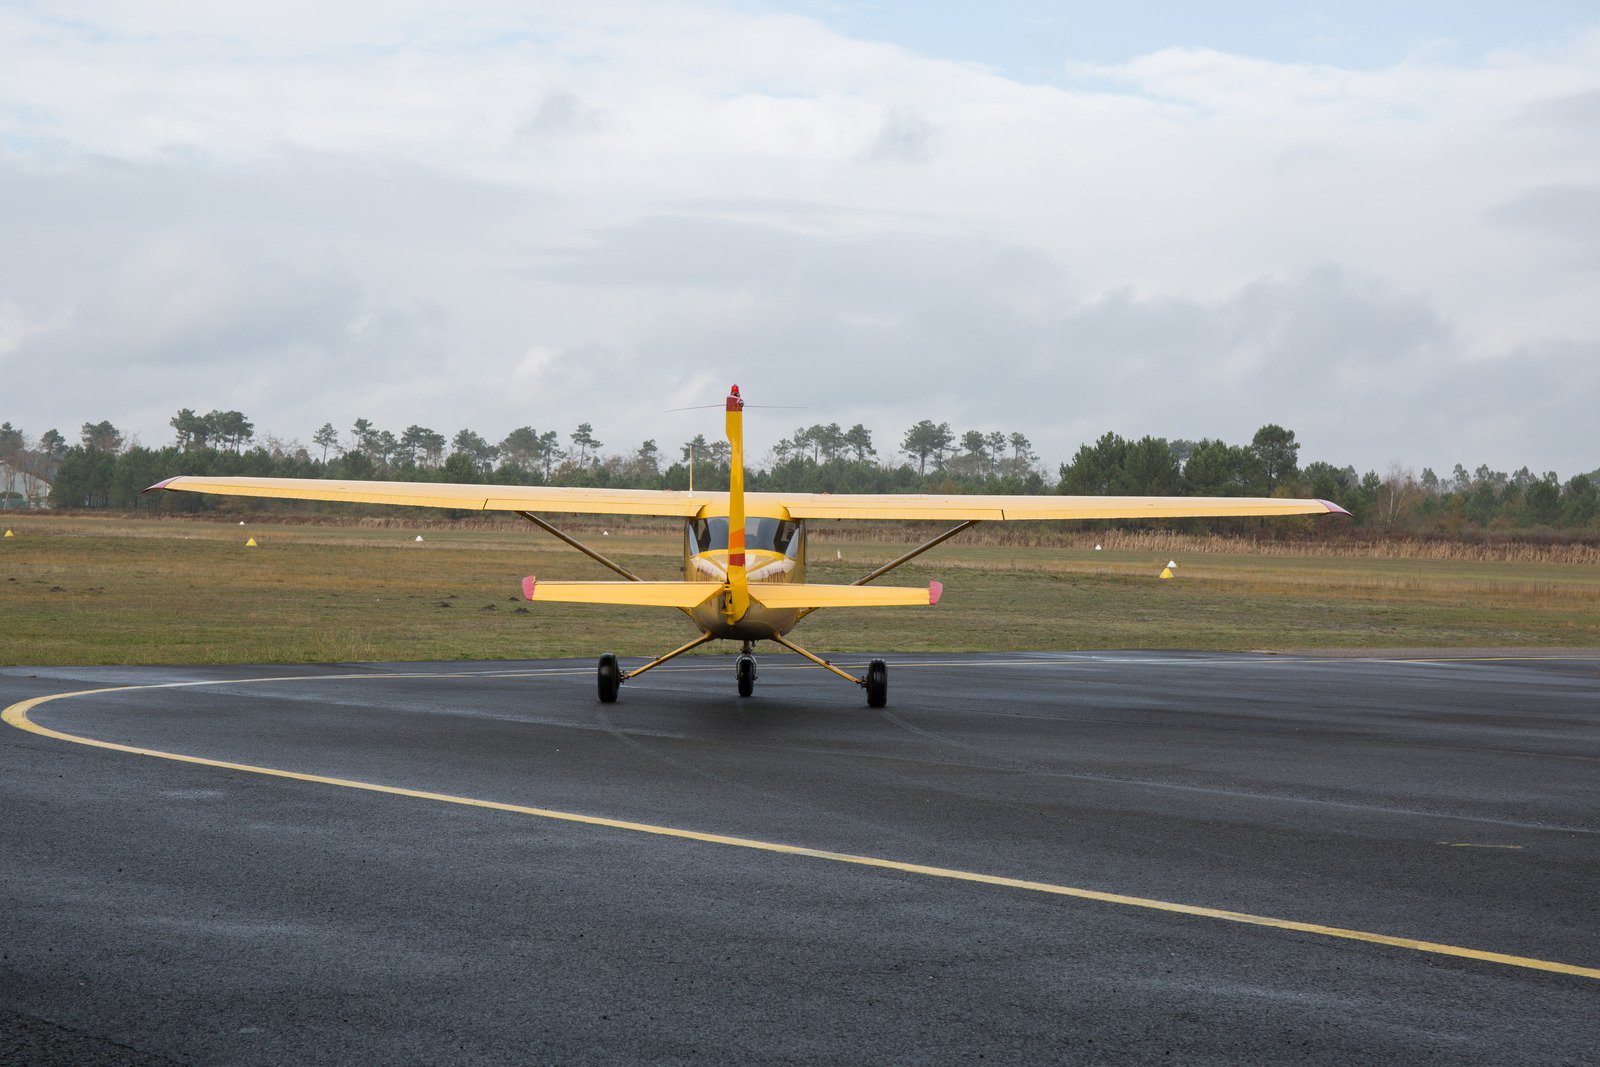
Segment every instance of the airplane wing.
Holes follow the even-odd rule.
[[[1337,504],[1317,499],[1223,497],[1068,496],[1052,495],[1022,496],[984,495],[840,494],[787,494],[751,493],[747,499],[781,504],[793,519],[912,519],[1010,521],[1056,519],[1110,519],[1349,514]]]
[[[620,514],[693,517],[712,501],[727,494],[665,491],[393,481],[369,481],[334,479],[180,476],[155,484],[144,492],[164,490],[256,497],[333,501],[491,511],[531,511],[582,514]]]
[[[1210,497],[1069,496],[747,493],[747,506],[783,507],[793,519],[985,520],[1112,519],[1348,514],[1336,504],[1317,499]],[[419,482],[251,477],[179,476],[156,484],[144,491],[168,490],[245,496],[447,508],[465,510],[694,517],[709,505],[724,503],[727,493]]]

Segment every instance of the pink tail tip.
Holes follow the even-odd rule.
[[[931,581],[929,587],[930,605],[936,605],[939,601],[942,595],[943,587],[941,582],[935,581]]]
[[[526,576],[522,581],[522,589],[524,598],[530,601],[534,599],[534,592],[536,584],[536,576]]]

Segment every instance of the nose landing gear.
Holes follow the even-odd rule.
[[[752,643],[747,641],[744,645],[743,650],[736,663],[736,674],[738,693],[740,697],[749,697],[753,694],[754,686],[757,675],[755,658],[751,653]]]

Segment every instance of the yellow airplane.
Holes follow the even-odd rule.
[[[887,666],[874,658],[863,677],[854,676],[788,640],[785,635],[808,613],[823,608],[938,604],[943,587],[887,587],[868,584],[979,522],[1058,519],[1097,519],[1348,514],[1332,502],[1309,499],[1186,497],[745,493],[744,488],[742,417],[744,403],[735,384],[726,399],[725,428],[731,448],[730,488],[726,493],[281,478],[180,476],[146,489],[251,496],[513,512],[620,575],[624,581],[541,582],[530,576],[522,581],[527,600],[670,607],[685,612],[701,632],[697,638],[641,666],[623,672],[615,655],[603,654],[598,665],[599,700],[614,703],[623,683],[716,638],[742,642],[735,673],[739,695],[751,696],[756,678],[755,642],[771,641],[865,689],[869,707],[887,705]],[[805,583],[806,521],[816,519],[954,520],[955,526],[846,586]],[[672,516],[686,519],[683,580],[647,581],[553,526],[532,512]]]

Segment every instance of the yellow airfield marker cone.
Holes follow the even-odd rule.
[[[11,529],[7,529],[4,534],[4,538],[13,538],[14,534]]]
[[[259,547],[256,541],[252,536],[246,541],[245,547]]]
[[[1174,578],[1174,574],[1170,567],[1168,568],[1163,568],[1159,576],[1162,579],[1170,579]]]

